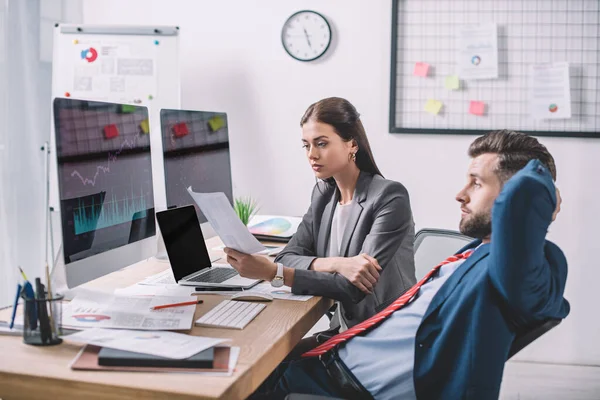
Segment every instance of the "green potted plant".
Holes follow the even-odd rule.
[[[234,203],[234,209],[236,213],[242,222],[247,225],[251,218],[258,210],[258,204],[253,198],[249,196],[247,197],[241,197],[235,198]]]

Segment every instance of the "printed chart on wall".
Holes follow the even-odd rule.
[[[92,194],[91,189],[114,183],[121,184],[128,174],[133,175],[136,171],[129,168],[128,163],[142,163],[140,156],[144,152],[155,180],[152,189],[140,180],[133,183],[135,189],[134,196],[129,189],[128,197],[132,199],[146,193],[153,193],[154,201],[161,207],[165,208],[165,195],[163,181],[163,162],[160,156],[162,144],[160,133],[159,109],[167,107],[180,109],[179,27],[173,26],[144,26],[73,24],[55,24],[52,67],[52,98],[84,100],[120,104],[113,106],[88,103],[63,107],[59,120],[68,131],[60,132],[52,125],[51,148],[56,148],[56,153],[61,162],[88,161],[90,165],[85,164],[75,168],[81,175],[86,183],[81,192],[72,191],[78,186],[71,176],[62,176],[53,156],[50,163],[50,199],[54,208],[58,209],[65,195],[79,197]],[[111,186],[104,196],[104,204],[108,204],[115,195],[118,200],[124,197],[124,190]],[[54,180],[56,176],[68,183],[65,187],[70,193],[57,193]],[[110,174],[101,169],[96,179],[95,165],[101,165],[110,166]],[[139,211],[145,206],[139,202],[132,209]],[[86,179],[93,179],[96,186],[88,184]],[[145,163],[143,168],[136,170],[142,174],[146,167]],[[141,105],[145,110],[133,108]],[[61,107],[68,102],[60,101]],[[158,151],[149,152],[150,147]]]
[[[393,0],[393,7],[390,91],[390,133],[480,134],[496,129],[512,129],[539,136],[600,137],[600,2],[596,0],[555,0],[549,1],[507,0]]]
[[[151,99],[156,96],[157,84],[157,65],[156,61],[157,47],[154,40],[149,39],[125,42],[118,39],[93,39],[84,36],[80,39],[74,39],[71,49],[66,49],[69,53],[67,67],[71,72],[66,75],[74,77],[71,82],[65,82],[64,92],[75,98],[83,98],[99,100],[111,100],[119,102],[129,102],[140,103],[144,100]]]

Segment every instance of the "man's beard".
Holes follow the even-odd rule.
[[[459,227],[460,232],[465,235],[478,239],[483,239],[491,235],[492,230],[491,217],[491,211],[482,213],[472,214],[470,218],[465,218],[461,219]]]

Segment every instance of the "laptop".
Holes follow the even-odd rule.
[[[213,288],[233,288],[248,289],[258,284],[261,280],[243,278],[232,266],[212,266],[211,262],[194,206],[188,205],[155,213],[165,245],[171,266],[176,282],[181,285]]]

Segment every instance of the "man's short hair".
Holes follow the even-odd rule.
[[[498,166],[495,172],[502,183],[506,182],[512,176],[526,165],[531,159],[537,159],[543,163],[549,170],[552,176],[553,180],[556,180],[556,168],[554,159],[545,146],[540,143],[537,139],[524,133],[508,130],[496,130],[488,133],[476,139],[470,146],[468,152],[469,156],[473,158],[477,157],[482,154],[491,153],[498,155]]]

